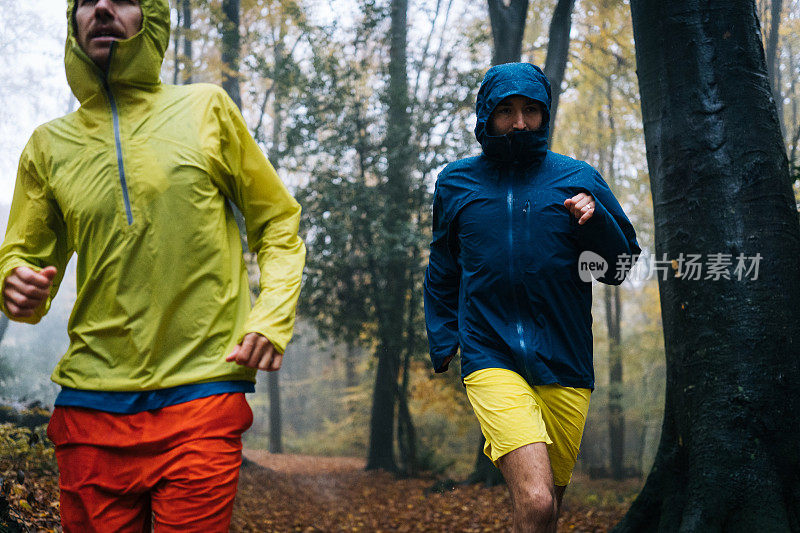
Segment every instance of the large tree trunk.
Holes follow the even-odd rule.
[[[378,335],[381,340],[378,352],[378,363],[370,425],[370,436],[367,469],[397,470],[394,452],[395,409],[398,392],[398,378],[403,346],[408,270],[409,259],[405,244],[405,234],[410,213],[409,204],[410,189],[409,168],[411,160],[411,131],[409,110],[409,88],[407,74],[407,16],[408,0],[391,0],[391,15],[388,102],[388,123],[386,141],[387,164],[385,190],[385,205],[383,221],[386,256],[381,258],[381,272],[376,272],[380,277],[375,298],[379,311]]]
[[[800,229],[788,176],[788,167],[766,69],[754,2],[631,0],[646,145],[655,217],[656,257],[677,260],[689,253],[702,255],[704,278],[716,254],[732,254],[731,280],[697,280],[687,272],[659,280],[667,364],[665,415],[659,451],[644,488],[616,531],[713,532],[800,531],[800,388],[800,305]],[[760,269],[738,277],[734,268],[738,255],[763,258],[744,262]]]
[[[550,139],[553,139],[555,121],[565,69],[568,57],[572,16],[575,0],[558,0],[550,23],[547,53],[544,68],[544,72],[551,84],[551,100],[549,126]]]
[[[494,45],[494,52],[492,60],[493,65],[520,61],[522,44],[529,1],[525,0],[511,0],[507,2],[503,0],[488,0],[489,13]]]

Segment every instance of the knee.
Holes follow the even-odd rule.
[[[554,492],[545,488],[531,487],[515,499],[515,503],[518,509],[524,516],[526,522],[533,523],[549,523],[553,521],[557,515],[557,501]]]

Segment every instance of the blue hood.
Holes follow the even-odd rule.
[[[550,84],[540,67],[527,63],[508,63],[492,67],[486,74],[479,90],[476,102],[476,111],[477,121],[475,129],[475,135],[486,156],[494,160],[510,163],[523,163],[540,162],[546,154],[549,131],[549,113],[551,98]],[[542,103],[545,108],[545,115],[543,119],[543,127],[535,131],[523,132],[514,132],[501,136],[490,135],[487,130],[487,125],[490,115],[502,100],[510,95],[522,95]]]

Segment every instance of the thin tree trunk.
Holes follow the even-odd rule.
[[[481,433],[476,458],[472,472],[466,482],[474,484],[480,483],[488,487],[499,485],[504,483],[505,481],[500,471],[483,452],[485,443],[485,439]]]
[[[173,73],[173,79],[172,81],[173,85],[177,85],[179,80],[180,63],[180,58],[179,54],[181,33],[183,33],[182,28],[182,15],[181,11],[178,11],[176,25],[176,30],[173,34],[173,62],[174,66]]]
[[[494,50],[492,61],[493,65],[520,61],[522,44],[529,1],[525,0],[509,0],[508,5],[502,0],[488,0],[489,13],[492,31]]]
[[[550,23],[547,53],[544,68],[544,72],[551,84],[551,99],[549,129],[550,140],[553,140],[556,113],[558,109],[562,83],[568,58],[572,17],[575,0],[558,0]]]
[[[631,0],[644,129],[654,206],[656,257],[677,260],[684,254],[701,254],[705,277],[717,254],[731,254],[730,279],[696,279],[684,273],[659,279],[667,367],[665,416],[658,454],[643,490],[616,531],[712,532],[800,531],[800,395],[800,305],[800,231],[776,109],[771,95],[754,2]],[[735,270],[740,254],[748,271]],[[707,209],[710,198],[719,209]]]
[[[239,0],[222,0],[221,40],[222,78],[222,87],[241,111],[241,103],[239,81],[239,66],[240,46],[239,25],[240,15]],[[238,208],[232,201],[228,200],[227,202],[232,211],[239,230],[243,248],[246,253],[248,249],[245,222],[242,214]]]
[[[269,453],[283,453],[282,437],[281,405],[279,379],[280,377],[279,372],[268,372],[268,390],[270,409],[270,416],[269,420],[270,424]]]
[[[241,102],[239,82],[240,38],[239,32],[240,16],[240,0],[222,0],[222,10],[223,16],[221,28],[222,44],[221,56],[222,64],[222,86],[237,106],[241,109]]]
[[[9,320],[7,316],[4,314],[0,313],[0,341],[1,343],[3,339],[7,330],[9,324]]]
[[[409,299],[406,326],[406,344],[403,362],[403,372],[398,403],[398,440],[400,451],[400,458],[405,474],[411,476],[416,475],[417,465],[416,431],[408,404],[408,394],[410,379],[410,362],[415,350],[417,339],[416,335],[417,329],[420,290],[416,290],[414,276],[408,276],[408,287]],[[418,261],[419,251],[418,247],[414,245],[410,264],[416,265]]]
[[[606,317],[609,345],[609,361],[608,420],[611,476],[619,481],[625,477],[625,424],[623,404],[623,369],[621,324],[622,318],[622,296],[618,286],[605,286]],[[610,138],[604,151],[608,153],[603,170],[606,180],[613,189],[616,185],[615,157],[617,141],[614,116],[615,116],[613,95],[614,83],[610,76],[606,81],[606,110],[605,125],[601,118],[600,131],[606,130]]]
[[[412,157],[411,132],[409,110],[409,87],[407,73],[407,18],[408,0],[391,0],[391,18],[388,99],[388,124],[386,140],[387,158],[383,225],[387,254],[380,259],[382,267],[375,274],[380,276],[375,300],[380,307],[378,328],[381,341],[378,352],[379,359],[373,396],[367,469],[381,469],[397,471],[394,450],[395,404],[398,392],[398,377],[403,345],[403,318],[407,309],[406,292],[409,261],[404,238],[410,214],[409,205],[410,187],[409,168]]]
[[[606,318],[609,341],[609,377],[608,400],[608,425],[610,456],[610,471],[613,478],[619,481],[625,477],[624,460],[625,426],[623,404],[623,366],[621,340],[621,299],[619,286],[606,286],[605,291],[605,298]]]
[[[188,84],[192,83],[193,77],[192,73],[193,69],[193,48],[191,28],[192,22],[192,13],[191,0],[181,0],[182,16],[183,54],[182,65],[183,63],[182,84]]]

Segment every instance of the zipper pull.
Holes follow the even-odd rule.
[[[526,200],[523,210],[523,213],[526,214],[528,213],[529,207],[529,202],[530,201]]]

